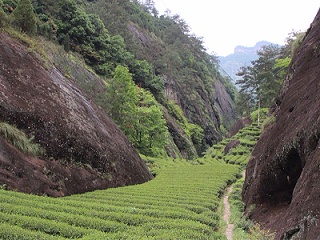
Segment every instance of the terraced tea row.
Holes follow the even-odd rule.
[[[231,165],[221,164],[214,161],[210,164],[202,165],[194,165],[185,161],[180,160],[175,162],[168,163],[167,167],[159,168],[155,179],[147,183],[140,185],[98,191],[56,199],[0,190],[0,226],[0,238],[9,239],[51,239],[46,237],[61,239],[65,238],[82,239],[176,239],[218,239],[223,236],[217,233],[220,217],[216,212],[220,200],[219,198],[228,182],[234,180],[239,173],[239,167]],[[159,160],[159,166],[165,160]]]
[[[258,124],[257,119],[257,110],[251,114],[251,118],[254,120],[253,123],[247,126],[242,129],[235,135],[230,138],[227,138],[215,145],[207,151],[204,157],[198,160],[201,163],[209,163],[216,160],[230,164],[235,164],[240,166],[245,167],[250,157],[252,151],[256,143],[260,136],[262,129],[263,129],[262,124]],[[266,119],[267,111],[269,109],[261,109],[260,120]]]

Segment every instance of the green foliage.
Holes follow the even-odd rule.
[[[145,90],[140,89],[139,94],[139,101],[136,114],[136,120],[134,124],[134,130],[133,141],[134,145],[141,153],[146,155],[153,156],[164,155],[164,149],[167,144],[168,132],[165,119],[163,118],[163,114],[161,109],[151,93]]]
[[[122,36],[118,35],[118,34],[111,36],[100,18],[95,14],[89,14],[72,0],[68,0],[60,3],[61,10],[56,15],[55,25],[50,28],[57,29],[57,38],[60,44],[62,44],[67,52],[71,50],[80,53],[84,58],[87,64],[91,66],[98,74],[109,77],[113,76],[116,66],[119,65],[127,66],[132,74],[132,77],[135,83],[143,87],[148,89],[157,96],[160,96],[163,91],[164,87],[163,83],[153,75],[152,66],[147,61],[135,59],[133,54],[126,50],[126,45]],[[51,23],[49,20],[43,24],[45,35],[48,35],[46,30]],[[55,33],[50,33],[51,36]]]
[[[222,82],[226,88],[227,93],[228,93],[233,101],[236,101],[237,90],[235,86],[231,81],[229,78],[225,77],[221,77]]]
[[[192,140],[195,145],[201,145],[203,140],[204,134],[204,130],[198,125],[190,123],[187,123],[186,128],[187,126],[187,133]]]
[[[0,135],[8,142],[23,152],[30,155],[34,156],[38,156],[44,153],[43,149],[38,145],[40,144],[33,143],[34,139],[33,137],[29,138],[27,137],[25,133],[13,126],[7,123],[1,122],[0,125]]]
[[[264,231],[260,229],[259,225],[250,220],[247,215],[244,215],[244,204],[242,200],[242,190],[244,182],[244,178],[239,178],[232,186],[233,189],[229,197],[230,206],[231,214],[231,221],[234,225],[233,236],[236,239],[259,239],[261,240],[274,239],[274,235],[267,231]]]
[[[130,68],[133,74],[133,79],[137,85],[138,85],[149,90],[157,99],[162,99],[164,91],[164,82],[160,76],[154,76],[152,72],[153,72],[153,66],[145,60],[131,60],[129,63],[129,70]]]
[[[251,119],[253,122],[257,122],[258,120],[258,114],[260,115],[260,119],[264,119],[266,118],[269,111],[269,109],[267,108],[261,108],[260,110],[256,110],[251,113],[250,115]]]
[[[38,21],[37,24],[38,24],[37,27],[38,34],[44,36],[50,40],[56,40],[56,36],[58,27],[52,19],[48,19],[48,20],[44,22]],[[66,51],[70,50],[70,46],[69,45],[69,50],[66,46]]]
[[[4,11],[3,12],[2,8],[0,8],[0,28],[2,28],[8,25],[9,21],[8,17]]]
[[[115,122],[116,122],[136,148],[143,154],[153,156],[161,155],[165,154],[164,149],[167,144],[167,136],[168,132],[161,108],[151,93],[146,90],[137,87],[134,83],[132,76],[127,67],[119,66],[115,70],[114,78],[110,82],[107,87],[107,92],[105,96],[106,109]]]
[[[268,116],[263,122],[262,125],[263,129],[264,129],[276,122],[276,117],[274,115],[270,115],[272,116]]]
[[[106,93],[108,107],[107,108],[108,112],[110,116],[120,127],[124,131],[127,136],[132,135],[133,128],[132,123],[132,116],[134,116],[137,110],[136,109],[138,102],[138,90],[134,83],[132,79],[132,75],[126,67],[118,65],[115,71],[114,76],[108,87],[107,94]]]
[[[184,129],[186,129],[187,121],[187,120],[184,115],[182,109],[173,101],[168,101],[166,106],[171,116],[173,116],[179,123]]]
[[[293,31],[289,33],[287,38],[286,39],[286,43],[283,48],[282,51],[283,58],[286,57],[292,58],[296,50],[301,43],[306,33],[305,32],[295,31],[293,29]]]
[[[305,34],[300,32],[291,32],[289,35],[284,46],[280,47],[276,45],[272,45],[263,46],[261,50],[257,52],[259,57],[257,60],[251,62],[252,66],[247,66],[241,67],[237,74],[242,78],[236,82],[240,85],[240,94],[236,102],[238,113],[242,117],[244,112],[251,111],[257,108],[258,103],[259,101],[262,107],[269,107],[279,91],[281,85],[287,73],[288,68],[295,50],[300,44]]]
[[[21,31],[25,33],[31,34],[35,32],[36,30],[36,24],[37,18],[33,10],[33,8],[32,4],[30,0],[19,0],[19,2],[13,13],[13,24]]]
[[[239,168],[235,166],[218,163],[214,160],[204,166],[196,165],[182,159],[152,159],[146,160],[155,166],[157,174],[155,179],[144,184],[119,188],[115,188],[91,192],[58,199],[7,191],[0,189],[0,238],[29,239],[62,239],[66,238],[97,239],[142,239],[146,238],[155,239],[223,239],[223,235],[218,233],[220,217],[217,212],[221,195],[228,182],[236,179]]]
[[[290,57],[287,57],[283,58],[277,58],[275,62],[274,69],[275,70],[278,84],[281,84],[282,80],[284,79],[288,69],[290,62],[291,64],[291,59]]]
[[[226,87],[229,94],[234,98],[234,92],[229,82],[218,74],[216,58],[208,54],[203,46],[203,40],[190,33],[189,28],[185,21],[178,16],[169,14],[158,16],[151,2],[145,6],[139,1],[123,1],[117,0],[113,1],[51,0],[32,1],[37,18],[36,24],[38,33],[50,40],[59,42],[64,48],[66,52],[77,52],[83,57],[86,63],[98,74],[109,80],[114,76],[115,69],[119,64],[128,68],[134,82],[139,86],[150,91],[160,104],[165,105],[166,99],[164,88],[169,85],[174,89],[187,120],[183,127],[189,139],[191,137],[200,154],[209,143],[211,146],[213,137],[219,139],[221,133],[214,116],[226,117],[224,121],[220,120],[226,128],[233,116],[225,116],[216,112],[220,111],[211,107],[215,104],[214,87],[216,81],[222,82]],[[205,142],[207,138],[199,139],[202,134],[200,129],[191,126],[192,133],[188,129],[187,122],[195,123],[203,129],[212,125],[212,131],[207,131],[211,134],[209,142]],[[12,2],[13,8],[18,1],[12,0],[4,0],[4,2]],[[96,96],[105,90],[97,91]],[[73,77],[66,72],[67,76]],[[126,126],[128,132],[130,127]],[[191,140],[187,140],[192,144]]]
[[[249,93],[241,92],[240,92],[236,95],[235,108],[236,112],[239,117],[245,117],[250,115],[251,111],[256,107],[255,104],[254,100],[251,97]]]
[[[113,74],[115,68],[118,64],[129,65],[129,61],[134,61],[133,55],[126,50],[123,38],[119,35],[111,36],[98,16],[94,14],[88,14],[72,0],[60,2],[61,11],[55,13],[55,22],[57,38],[60,44],[64,46],[66,51],[75,51],[81,54],[89,65],[99,74],[111,77]],[[41,12],[41,14],[46,14]],[[50,22],[45,24],[50,24]]]
[[[187,121],[189,120],[185,117],[183,112],[179,105],[178,105],[173,101],[169,101],[167,102],[166,103],[166,107],[170,115],[175,119],[182,129],[186,135],[186,137],[185,141],[187,142],[191,142],[191,144],[195,147],[197,152],[200,154],[203,146],[203,143],[204,131],[202,127],[197,124],[191,123]]]
[[[48,240],[52,239],[56,240],[59,239],[58,237],[49,235],[50,234],[42,233],[43,232],[29,230],[22,227],[16,226],[9,223],[0,223],[0,230],[1,228],[0,235],[1,239],[13,239],[30,240],[34,239],[43,240]]]
[[[260,136],[262,129],[258,124],[258,109],[251,114],[252,124],[241,129],[236,135],[231,138],[225,139],[218,144],[212,146],[212,148],[208,149],[204,155],[204,159],[215,158],[222,162],[225,162],[229,164],[234,164],[239,165],[245,168],[250,158],[251,151],[252,151],[256,143]],[[224,151],[228,143],[233,140],[239,140],[240,143],[232,148],[227,152]],[[262,108],[260,111],[260,120],[263,121],[267,118],[268,109]]]
[[[257,52],[259,57],[257,60],[251,62],[253,66],[247,66],[241,67],[237,75],[241,77],[241,79],[237,80],[236,84],[240,85],[240,92],[246,94],[250,96],[249,103],[254,102],[257,106],[258,102],[262,107],[269,107],[272,101],[276,96],[280,88],[283,79],[277,79],[275,68],[276,60],[279,56],[281,49],[276,45],[272,45],[263,46],[262,49]]]
[[[217,63],[214,56],[207,54],[206,49],[204,48],[202,39],[190,33],[189,27],[183,19],[178,15],[173,15],[169,12],[161,16],[157,16],[153,11],[150,11],[152,5],[142,6],[139,1],[108,1],[98,0],[90,3],[81,5],[90,13],[97,14],[101,19],[110,33],[123,36],[127,49],[134,54],[138,61],[128,61],[127,65],[132,73],[135,83],[151,91],[160,103],[166,106],[163,94],[164,85],[173,89],[178,97],[181,106],[188,106],[183,108],[184,114],[187,118],[189,122],[196,123],[204,130],[208,125],[213,127],[217,132],[217,138],[219,138],[220,130],[215,121],[209,116],[219,115],[218,110],[211,107],[215,104],[214,90],[215,82],[221,82],[226,88],[232,99],[235,99],[235,89],[229,80],[222,77],[217,69]],[[227,126],[232,120],[233,116],[223,116],[221,113],[221,117],[226,118],[222,122]],[[213,143],[204,143],[204,146],[208,144]],[[171,100],[170,96],[166,97]]]
[[[1,0],[0,3],[0,5],[2,9],[0,9],[0,12],[3,11],[6,13],[12,13],[15,8],[17,7],[18,1],[19,0]]]

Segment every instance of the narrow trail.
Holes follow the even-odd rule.
[[[224,207],[224,211],[223,220],[226,222],[227,226],[225,233],[227,240],[232,240],[233,231],[234,227],[234,225],[229,222],[230,216],[231,216],[229,200],[229,196],[232,191],[232,186],[230,186],[227,190],[226,195],[224,197],[223,201]]]

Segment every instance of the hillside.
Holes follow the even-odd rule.
[[[176,16],[158,16],[150,12],[148,8],[137,1],[56,1],[50,0],[28,1],[6,1],[0,1],[1,56],[2,66],[0,77],[2,89],[1,96],[1,115],[3,143],[2,176],[1,183],[11,189],[53,196],[60,196],[103,188],[134,184],[150,180],[152,176],[138,155],[182,157],[188,159],[194,159],[222,138],[222,130],[231,124],[235,116],[233,107],[235,95],[235,90],[231,83],[218,74],[214,58],[206,53],[201,40],[189,33],[183,20]],[[16,149],[20,142],[15,139],[24,136],[24,148],[34,148],[37,153],[32,156],[22,148]],[[12,161],[11,156],[16,156],[22,161]]]
[[[216,145],[206,153],[204,157],[193,161],[188,161],[184,159],[160,158],[145,157],[148,166],[157,177],[153,180],[143,184],[102,190],[60,198],[51,198],[31,195],[0,189],[0,238],[7,239],[102,239],[211,239],[225,239],[225,228],[221,214],[222,210],[221,199],[227,186],[241,176],[241,171],[249,158],[249,151],[259,136],[261,129],[258,125],[253,113],[252,117],[253,123],[249,124],[232,137]],[[234,239],[249,239],[247,224],[240,216],[231,220],[235,225]],[[235,186],[231,200],[232,206],[238,207],[241,215],[243,204],[240,200],[240,191]],[[230,140],[239,140],[238,146],[234,146],[229,152],[224,151]],[[254,239],[262,239],[258,237]]]
[[[43,67],[43,63],[36,57],[36,53],[4,33],[0,33],[0,89],[0,122],[9,123],[11,127],[1,124],[0,183],[8,188],[30,193],[54,196],[62,196],[110,187],[141,183],[153,179],[148,169],[135,150],[121,131],[102,109],[95,104],[78,86],[74,81],[63,76],[59,70],[50,65]],[[19,140],[23,132],[43,149],[42,153],[33,156],[21,150]],[[12,134],[13,125],[20,131],[16,134]]]
[[[273,122],[263,133],[254,149],[246,171],[246,178],[243,190],[243,197],[246,204],[246,211],[251,218],[256,220],[266,228],[276,232],[276,239],[317,239],[319,235],[320,208],[319,201],[319,148],[319,114],[319,84],[320,74],[319,70],[320,58],[319,46],[320,42],[320,12],[318,12],[300,46],[295,53],[289,68],[289,72],[283,84],[280,92],[271,109],[269,114],[275,117]]]
[[[148,61],[153,67],[153,72],[164,82],[164,89],[165,99],[175,102],[182,110],[188,121],[201,127],[203,131],[203,137],[200,144],[192,138],[187,140],[178,128],[170,128],[179,124],[179,120],[172,113],[170,118],[166,117],[172,138],[182,153],[195,147],[200,154],[222,138],[221,127],[229,128],[235,117],[234,105],[235,97],[235,89],[231,82],[220,75],[216,67],[216,59],[208,54],[206,52],[201,39],[189,32],[189,28],[185,21],[178,15],[162,15],[152,14],[152,7],[143,6],[134,1],[116,1],[110,2],[98,0],[82,4],[87,12],[98,15],[104,23],[107,29],[114,35],[121,35],[124,39],[127,49],[135,55],[137,59]],[[183,157],[192,158],[192,154],[182,154]],[[166,106],[164,102],[158,98],[159,102]],[[180,142],[184,142],[185,147],[181,146]]]

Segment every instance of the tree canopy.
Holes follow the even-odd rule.
[[[37,18],[33,10],[33,8],[32,4],[30,0],[19,0],[18,4],[13,13],[14,20],[14,24],[17,28],[23,32],[28,33],[34,33],[36,30],[36,20]]]
[[[135,147],[142,153],[148,155],[154,155],[158,153],[164,153],[163,150],[167,143],[167,138],[168,132],[161,108],[151,93],[148,91],[135,85],[132,76],[127,67],[126,67],[120,65],[116,67],[113,79],[108,82],[108,86],[105,98],[105,103],[106,109],[109,114],[120,127]]]
[[[166,112],[166,108],[171,100],[181,109],[189,124],[183,124],[180,136],[186,137],[189,142],[196,145],[199,155],[208,147],[221,138],[220,124],[225,124],[223,108],[216,104],[219,95],[215,92],[214,87],[219,80],[222,84],[221,92],[225,90],[231,97],[231,101],[228,107],[232,108],[232,103],[236,92],[234,86],[220,75],[214,60],[215,56],[209,55],[203,45],[203,39],[192,34],[188,25],[179,15],[172,15],[169,11],[160,16],[154,5],[154,1],[122,0],[105,1],[101,0],[90,1],[84,0],[31,0],[36,17],[35,28],[38,34],[56,43],[61,44],[68,53],[76,52],[94,72],[107,82],[106,88],[108,93],[112,92],[113,84],[120,79],[132,79],[134,88],[140,87],[140,92],[133,94],[140,99],[149,99],[149,92],[154,98],[154,104],[145,109],[135,107],[138,103],[129,106],[109,108],[110,113],[117,122],[125,121],[127,110],[135,112],[142,111],[141,115],[149,114],[154,116],[160,112]],[[155,141],[155,135],[151,138],[151,131],[138,141],[129,127],[138,126],[128,122],[123,124],[122,128],[135,145],[142,149],[142,142],[148,138],[149,147],[154,147],[159,142],[160,146],[164,147],[163,141]],[[14,9],[19,13],[18,0],[2,0],[5,14],[0,15],[0,25],[6,25],[2,17],[10,16],[10,9]],[[100,95],[106,89],[99,89],[96,93]],[[161,129],[166,129],[166,126],[161,125]],[[30,0],[20,0],[27,1],[30,8]],[[179,119],[169,119],[177,122]],[[128,96],[122,95],[124,100]],[[122,84],[118,82],[118,86]]]

